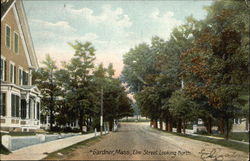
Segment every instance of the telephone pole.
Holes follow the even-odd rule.
[[[100,123],[100,133],[102,136],[103,130],[103,86],[101,89],[101,110]]]

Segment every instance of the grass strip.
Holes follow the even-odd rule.
[[[8,149],[3,146],[1,142],[0,144],[0,154],[2,154],[7,155],[11,153]]]
[[[51,153],[49,153],[47,157],[42,160],[52,160],[50,159],[55,160],[53,159],[58,158],[60,157],[60,159],[61,159],[66,156],[68,155],[78,148],[88,145],[90,143],[96,142],[101,140],[102,138],[104,136],[108,134],[104,134],[103,136],[99,136],[88,139],[78,143],[65,148]],[[63,155],[63,156],[59,156],[58,153],[64,154]]]
[[[159,129],[155,129],[155,130],[170,134],[173,134],[174,135],[183,137],[191,139],[196,140],[202,141],[215,144],[219,145],[233,149],[245,152],[249,152],[249,145],[241,143],[234,142],[229,140],[223,139],[218,139],[208,138],[204,136],[205,137],[201,136],[195,136],[186,134],[171,132],[164,131]]]

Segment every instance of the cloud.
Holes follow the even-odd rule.
[[[66,31],[77,31],[72,27],[71,27],[67,21],[59,21],[54,23],[42,20],[36,19],[32,19],[32,21],[31,19],[32,23],[37,23],[35,24],[41,25],[46,28],[49,28],[61,30],[62,29]]]
[[[132,21],[131,23],[129,16],[123,13],[123,9],[121,8],[112,9],[111,5],[103,5],[102,8],[102,12],[98,15],[94,15],[94,13],[92,9],[88,8],[75,9],[71,6],[70,6],[66,9],[68,13],[73,14],[71,15],[81,16],[85,19],[90,23],[95,24],[102,24],[111,26],[116,27],[123,28],[127,28],[131,26],[132,25]]]
[[[159,35],[164,37],[169,38],[170,35],[173,29],[173,28],[177,27],[177,26],[182,24],[183,22],[174,18],[174,13],[169,11],[168,11],[164,13],[160,13],[159,9],[158,8],[154,8],[154,9],[149,16],[149,17],[152,21],[158,28],[158,32],[155,33]]]
[[[77,40],[83,42],[88,41],[92,42],[97,40],[99,37],[97,34],[93,33],[87,33],[82,36],[73,36],[71,37],[67,36],[68,39],[72,41]]]

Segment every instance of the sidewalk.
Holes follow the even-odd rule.
[[[40,160],[46,157],[48,153],[51,153],[56,151],[67,147],[83,141],[91,138],[95,137],[95,134],[93,133],[89,133],[91,134],[88,134],[62,139],[57,140],[44,143],[30,146],[14,151],[11,154],[7,155],[2,155],[1,153],[0,158],[2,160]],[[101,135],[100,134],[98,131],[97,136]]]

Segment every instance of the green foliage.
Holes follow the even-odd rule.
[[[175,91],[169,100],[169,104],[170,108],[169,110],[172,115],[176,118],[182,119],[188,121],[186,120],[191,120],[195,118],[196,118],[196,112],[197,110],[196,105],[197,107],[196,103],[186,96],[185,95],[182,90],[179,90]]]
[[[152,119],[167,118],[173,117],[183,119],[187,119],[202,118],[206,125],[212,126],[212,121],[217,123],[223,120],[223,125],[220,130],[225,128],[228,134],[231,125],[230,120],[235,117],[249,117],[246,113],[250,110],[248,109],[249,101],[245,98],[248,97],[249,61],[249,8],[244,1],[230,0],[214,1],[211,6],[206,7],[207,13],[207,17],[203,20],[196,20],[191,16],[187,17],[185,24],[177,27],[173,30],[169,40],[165,41],[157,36],[153,37],[150,45],[143,43],[135,47],[125,54],[123,61],[125,65],[122,74],[122,80],[130,87],[130,92],[135,93],[136,102],[144,114]],[[183,91],[180,91],[182,80],[184,83]]]
[[[42,105],[41,112],[42,110],[42,115],[47,115],[49,114],[51,118],[50,121],[50,126],[51,130],[53,128],[52,125],[54,122],[54,115],[57,109],[57,104],[58,102],[56,98],[61,94],[61,91],[59,85],[58,87],[58,82],[56,76],[57,69],[56,62],[48,55],[46,55],[46,57],[45,61],[41,62],[43,63],[44,67],[40,68],[36,71],[33,71],[33,84],[36,84],[40,90],[43,97],[42,98]]]
[[[104,121],[108,121],[113,122],[114,119],[118,119],[126,116],[130,116],[133,112],[131,104],[133,102],[128,98],[122,83],[117,79],[113,78],[115,72],[111,63],[106,69],[101,63],[99,66],[95,67],[94,63],[95,57],[95,50],[93,46],[90,42],[83,43],[76,41],[73,43],[68,43],[75,51],[74,57],[68,63],[64,62],[62,69],[57,69],[55,62],[49,55],[46,57],[46,61],[43,62],[45,66],[34,73],[33,81],[41,89],[43,97],[43,106],[44,116],[49,114],[59,125],[65,125],[73,122],[78,121],[81,131],[83,125],[87,125],[88,129],[99,128],[101,99],[100,100],[101,93],[101,89],[104,89]],[[58,127],[54,127],[58,130],[65,130]]]

